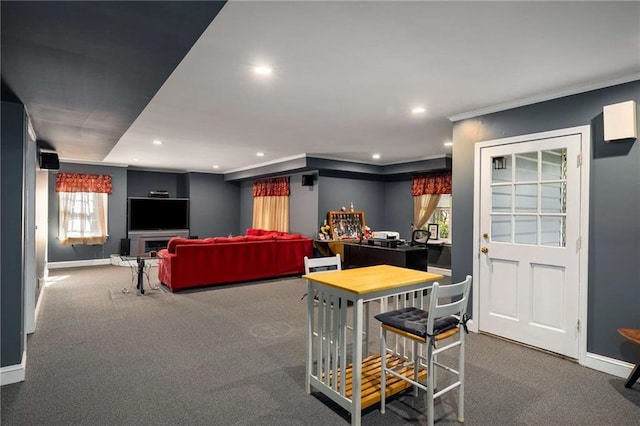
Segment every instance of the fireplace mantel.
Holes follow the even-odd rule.
[[[165,248],[169,240],[174,237],[187,238],[189,237],[189,230],[183,230],[164,230],[142,231],[129,231],[128,236],[130,240],[130,252],[132,255],[147,252],[161,248]]]

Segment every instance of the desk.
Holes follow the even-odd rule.
[[[344,259],[344,242],[354,241],[352,240],[334,240],[330,239],[324,240],[315,239],[314,242],[314,246],[322,256],[326,257],[331,256],[338,254],[340,255],[341,259]]]
[[[304,275],[308,283],[308,294],[318,294],[318,304],[314,310],[314,298],[309,297],[307,303],[307,349],[306,372],[306,392],[310,395],[312,386],[350,412],[352,425],[360,425],[362,409],[372,405],[380,400],[379,380],[381,355],[363,357],[363,306],[365,302],[380,299],[384,302],[391,296],[399,298],[405,306],[423,307],[423,292],[431,287],[431,282],[443,279],[442,275],[387,265],[377,265],[338,271],[330,271]],[[353,331],[350,342],[347,338],[346,320],[348,312],[348,302],[353,302]],[[387,387],[387,396],[410,386],[407,382],[407,386],[400,385]],[[350,343],[352,349],[351,364],[347,365],[347,347]],[[378,388],[375,387],[376,362]],[[367,384],[367,392],[363,394],[363,384]],[[314,332],[317,334],[314,351]],[[362,365],[366,363],[365,372]],[[412,370],[407,374],[413,374]]]
[[[428,250],[425,246],[418,246],[402,245],[394,247],[375,245],[369,245],[366,241],[363,243],[345,243],[343,248],[344,254],[344,269],[350,269],[351,268],[384,264],[419,270],[423,271],[427,271]]]

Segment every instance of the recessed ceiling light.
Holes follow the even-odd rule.
[[[160,140],[155,140],[154,139],[153,144],[157,145],[161,145],[164,143]]]
[[[373,154],[372,157],[373,159],[377,159],[376,160],[381,158],[381,155],[376,153],[377,154]]]
[[[219,165],[213,165],[213,169],[219,169]]]
[[[254,73],[258,74],[259,75],[271,75],[273,72],[272,68],[267,66],[257,66],[255,67],[254,68]]]
[[[453,145],[453,143],[449,141],[448,141],[444,143],[444,147],[445,146],[449,147]]]
[[[259,157],[264,157],[265,154],[262,152],[257,152],[256,156],[257,155]]]
[[[421,114],[426,112],[426,109],[423,107],[416,107],[411,110],[412,114]]]
[[[141,161],[137,158],[134,158],[133,160],[134,162],[138,162]]]

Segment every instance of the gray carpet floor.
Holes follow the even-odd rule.
[[[28,337],[26,381],[0,388],[2,425],[175,425],[349,425],[349,414],[320,394],[307,395],[304,390],[305,352],[305,301],[299,300],[307,287],[299,277],[173,293],[161,286],[142,296],[121,291],[132,286],[131,271],[127,267],[105,266],[52,271],[52,279],[41,300],[36,332]],[[582,367],[573,362],[486,335],[470,333],[467,342],[465,417],[467,425],[640,425],[640,385],[627,390],[622,379]],[[386,414],[381,414],[377,405],[363,412],[363,425],[425,424],[423,400],[406,392],[390,400]],[[456,399],[453,395],[436,403],[436,420],[439,425],[455,424]],[[159,286],[154,267],[150,272],[151,286]]]

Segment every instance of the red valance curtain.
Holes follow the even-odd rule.
[[[451,175],[451,171],[443,173],[413,177],[412,182],[412,196],[430,195],[437,194],[452,194]]]
[[[254,181],[253,186],[253,197],[280,196],[290,196],[290,190],[289,177],[278,177],[280,178],[263,179],[265,180]]]
[[[112,194],[112,177],[109,175],[85,174],[67,173],[57,173],[56,182],[56,192],[87,192]]]

